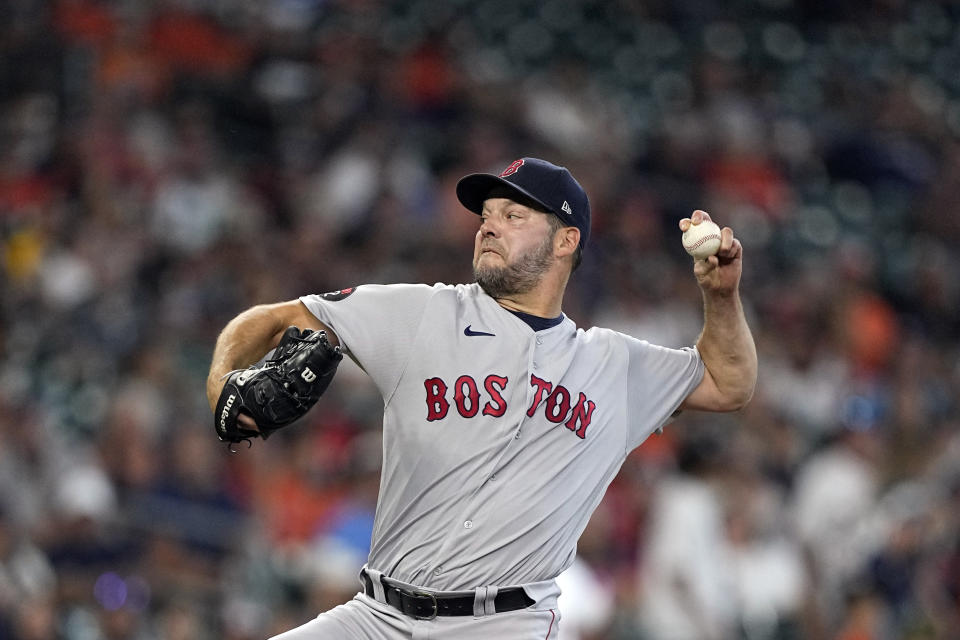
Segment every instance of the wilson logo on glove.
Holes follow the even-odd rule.
[[[273,432],[290,424],[306,414],[328,387],[342,358],[341,348],[331,346],[324,331],[300,330],[296,327],[288,327],[271,357],[261,366],[254,366],[228,374],[215,411],[215,428],[220,440],[233,444],[243,441],[249,443],[253,437],[268,438]],[[257,429],[249,429],[240,425],[238,418],[242,412],[256,422]]]
[[[231,393],[228,399],[227,399],[224,407],[220,414],[220,429],[222,430],[226,428],[226,421],[230,413],[230,409],[231,409],[236,399],[236,395]]]

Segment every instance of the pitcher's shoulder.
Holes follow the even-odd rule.
[[[461,301],[474,300],[488,296],[477,283],[457,284],[436,283],[433,286],[437,293],[443,295],[453,295]]]
[[[602,327],[592,326],[587,328],[577,328],[577,334],[579,339],[585,342],[598,343],[605,343],[621,341],[625,335],[613,329]]]

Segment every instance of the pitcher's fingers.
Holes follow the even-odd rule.
[[[722,245],[717,255],[723,256],[726,259],[737,259],[742,253],[742,245],[738,239],[734,237],[731,240],[730,245],[726,247]]]
[[[257,424],[253,418],[241,412],[237,417],[237,421],[240,425],[246,429],[259,432],[259,428]]]
[[[735,239],[733,231],[730,227],[725,227],[721,229],[721,243],[719,251],[720,252],[728,253],[731,248]]]
[[[694,224],[699,224],[705,220],[713,221],[711,217],[707,212],[703,210],[697,209],[692,213],[690,217]]]
[[[698,277],[702,277],[709,273],[718,267],[719,263],[717,256],[710,256],[703,260],[694,260],[694,274]]]

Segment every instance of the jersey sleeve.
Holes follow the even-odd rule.
[[[702,380],[704,373],[704,364],[696,348],[692,347],[678,349],[662,347],[624,335],[629,353],[628,376],[628,392],[630,397],[628,411],[627,451],[639,446],[651,433],[666,424],[680,405]]]
[[[393,284],[389,285],[363,285],[355,288],[327,294],[314,294],[301,297],[301,302],[322,322],[331,328],[339,339],[343,350],[369,375],[385,399],[394,388],[407,361],[426,306],[434,291],[433,286],[412,284]]]

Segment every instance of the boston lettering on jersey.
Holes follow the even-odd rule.
[[[472,418],[478,415],[502,417],[508,409],[503,393],[508,385],[508,377],[490,374],[483,381],[481,388],[473,377],[466,375],[459,376],[451,386],[438,376],[424,380],[427,410],[426,420],[430,421],[443,420],[448,414],[451,404],[447,397],[452,391],[453,403],[458,413],[465,418]],[[571,392],[562,385],[556,385],[531,374],[529,383],[534,389],[534,396],[531,405],[525,412],[533,418],[542,402],[544,415],[548,421],[557,424],[562,423],[580,438],[585,438],[596,404],[580,391],[575,404]]]

